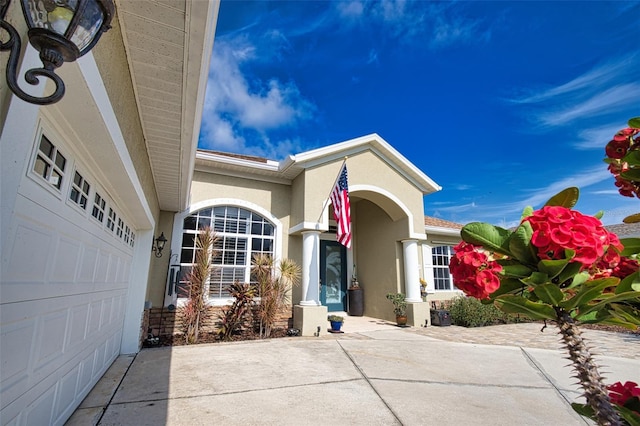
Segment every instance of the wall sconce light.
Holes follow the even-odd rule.
[[[43,97],[35,97],[26,93],[17,84],[17,70],[21,48],[21,40],[17,31],[5,19],[6,14],[11,0],[0,0],[0,28],[9,33],[9,41],[0,43],[0,51],[10,51],[6,72],[7,84],[14,94],[24,101],[40,105],[47,105],[59,101],[65,93],[64,82],[54,71],[65,62],[72,62],[90,51],[98,41],[103,32],[108,30],[115,11],[113,0],[20,0],[24,17],[28,27],[28,35],[30,44],[39,51],[39,55],[43,64],[43,68],[34,68],[25,72],[24,80],[31,85],[39,85],[39,76],[50,78],[55,84],[55,90],[53,94]]]
[[[162,252],[164,249],[167,240],[163,233],[163,231],[160,236],[154,239],[155,244],[152,245],[152,251],[156,254],[154,255],[158,258],[162,257]]]

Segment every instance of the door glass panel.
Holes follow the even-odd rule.
[[[341,258],[340,247],[335,245],[326,245],[326,252],[326,300],[327,303],[341,303],[342,299],[341,290],[342,265]]]

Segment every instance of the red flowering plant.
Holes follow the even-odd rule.
[[[605,151],[606,157],[604,161],[609,164],[608,168],[615,178],[615,184],[621,195],[629,197],[636,197],[640,198],[640,117],[629,119],[628,128],[620,130],[606,146]],[[634,222],[640,220],[638,217]]]
[[[578,200],[579,188],[569,188],[552,197],[540,210],[525,209],[520,224],[512,230],[478,222],[466,224],[461,231],[462,242],[457,247],[449,265],[455,285],[466,294],[495,305],[504,312],[522,314],[534,319],[555,322],[584,392],[587,404],[573,404],[576,411],[604,425],[625,424],[640,425],[640,413],[609,396],[594,360],[580,333],[578,323],[602,323],[637,329],[640,325],[640,279],[638,262],[635,258],[640,249],[640,239],[620,239],[604,227],[600,221],[601,214],[588,216],[572,209]]]

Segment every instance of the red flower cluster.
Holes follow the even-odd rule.
[[[497,274],[502,271],[502,267],[496,262],[492,260],[483,252],[477,246],[463,241],[454,247],[455,253],[450,262],[449,267],[453,277],[455,285],[467,295],[480,299],[488,299],[490,294],[496,291],[500,286],[500,280]]]
[[[617,405],[624,406],[628,400],[635,397],[640,399],[640,389],[637,383],[629,381],[627,381],[623,386],[620,381],[606,387],[609,391],[609,395],[611,402]]]
[[[530,223],[533,229],[532,244],[538,248],[538,255],[540,259],[565,259],[565,249],[573,250],[576,256],[570,261],[582,263],[585,269],[589,268],[606,254],[607,258],[607,264],[618,263],[619,259],[619,253],[623,247],[616,235],[607,231],[599,220],[594,217],[585,215],[561,206],[545,206],[523,220]]]
[[[605,151],[607,157],[611,160],[607,169],[615,176],[615,184],[619,189],[619,193],[624,196],[632,197],[636,196],[640,199],[640,183],[621,177],[621,174],[629,170],[629,163],[621,161],[630,150],[636,150],[640,149],[640,136],[634,139],[634,136],[640,133],[640,129],[636,128],[628,128],[620,130],[606,146]]]

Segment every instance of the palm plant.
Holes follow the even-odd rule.
[[[270,337],[277,317],[282,308],[290,302],[290,292],[291,288],[300,282],[301,268],[293,261],[289,259],[281,259],[276,268],[273,258],[269,255],[265,254],[257,254],[252,261],[252,271],[258,285],[258,294],[260,298],[258,305],[259,333],[261,338],[266,338]]]
[[[213,248],[217,238],[211,228],[208,227],[203,229],[196,239],[196,250],[195,263],[187,276],[187,283],[188,299],[186,304],[182,310],[183,314],[183,322],[186,332],[186,336],[185,340],[186,344],[195,344],[198,340],[200,324],[207,318],[207,309],[204,298],[205,289],[205,285],[213,270],[212,261],[216,254]]]

